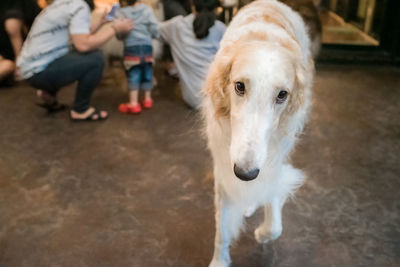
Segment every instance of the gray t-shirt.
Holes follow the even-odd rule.
[[[160,34],[162,39],[170,45],[173,58],[178,71],[181,83],[183,99],[189,105],[194,108],[198,108],[200,104],[200,92],[203,86],[209,66],[219,48],[219,45],[225,31],[226,27],[222,22],[218,21],[209,29],[209,35],[203,39],[197,39],[193,30],[194,13],[185,17],[178,16],[160,24]]]
[[[152,38],[157,38],[159,34],[159,29],[157,20],[151,7],[143,3],[139,3],[133,6],[128,6],[121,9],[121,13],[126,17],[132,19],[134,22],[134,28],[124,40],[125,47],[131,46],[138,45],[152,45]]]
[[[17,60],[17,65],[23,78],[27,79],[42,71],[52,62],[56,59],[61,57],[68,53],[71,49],[71,45],[70,34],[90,34],[90,9],[86,2],[82,0],[56,0],[40,13],[35,20],[24,44],[20,55]]]

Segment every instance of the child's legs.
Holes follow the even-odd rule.
[[[144,63],[142,67],[141,87],[141,91],[142,89],[144,92],[144,99],[146,100],[150,100],[151,98],[151,91],[153,87],[153,72],[152,63]]]
[[[130,101],[130,105],[133,106],[137,105],[138,103],[138,95],[139,91],[137,90],[130,90],[129,95]]]
[[[137,105],[138,103],[138,95],[140,87],[142,74],[142,69],[139,64],[138,66],[133,66],[127,73],[128,85],[130,100],[130,104],[133,105]]]

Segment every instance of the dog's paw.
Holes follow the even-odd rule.
[[[282,232],[282,228],[268,229],[262,225],[260,225],[255,231],[254,233],[256,241],[261,244],[267,243],[267,242],[275,240],[280,236]]]
[[[229,267],[230,264],[226,262],[219,260],[213,259],[209,265],[209,267]]]

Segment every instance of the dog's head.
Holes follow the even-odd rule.
[[[283,47],[279,44],[256,42],[227,47],[218,54],[211,68],[206,84],[206,92],[209,96],[214,107],[216,119],[225,118],[230,121],[231,131],[230,158],[235,175],[242,180],[249,181],[255,179],[258,175],[260,170],[265,164],[267,160],[271,160],[279,155],[268,155],[268,146],[272,137],[278,135],[285,135],[290,118],[300,107],[304,101],[303,87],[305,70],[300,57],[293,49]]]

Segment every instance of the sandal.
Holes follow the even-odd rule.
[[[47,110],[48,113],[55,113],[66,109],[67,107],[66,105],[62,104],[57,101],[54,101],[54,102],[50,104],[51,103],[36,103],[36,105]]]
[[[70,117],[71,121],[75,122],[90,121],[103,121],[107,119],[109,115],[108,114],[104,117],[101,116],[101,111],[95,110],[85,118],[79,119],[77,118],[73,118],[70,112]],[[96,116],[97,114],[97,118]]]
[[[47,110],[48,113],[55,113],[59,111],[61,111],[67,108],[67,106],[58,102],[55,96],[43,90],[39,90],[41,89],[37,90],[36,89],[36,94],[37,98],[41,100],[40,103],[36,103],[36,105]]]

